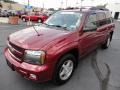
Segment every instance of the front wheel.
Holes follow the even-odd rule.
[[[54,84],[59,85],[63,84],[68,81],[71,77],[74,71],[75,67],[75,60],[76,60],[74,56],[72,54],[68,54],[62,57],[57,65],[57,69],[56,67],[55,73],[53,79]]]

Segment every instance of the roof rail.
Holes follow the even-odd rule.
[[[95,6],[97,7],[92,7],[88,10],[98,10],[109,11],[109,9],[104,8],[106,7],[100,6]]]
[[[85,9],[90,10],[98,10],[109,11],[109,9],[107,9],[103,6],[98,6],[94,7],[96,6],[92,7],[93,6],[89,7],[91,6],[87,6],[85,7],[81,7],[80,10],[81,11]]]

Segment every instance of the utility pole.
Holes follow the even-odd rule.
[[[43,0],[43,4],[42,13],[44,10],[44,2]]]
[[[84,0],[81,0],[81,7],[82,9],[82,4]]]
[[[81,6],[80,4],[80,10],[82,10],[82,4],[84,0],[81,0],[81,4],[80,2]]]
[[[28,7],[30,5],[30,1],[28,0]]]
[[[42,4],[43,2],[42,6],[43,4],[42,11],[43,13],[45,9],[46,0],[43,0]]]
[[[77,0],[76,5],[76,7],[79,8],[78,4],[79,4]]]
[[[91,0],[92,3],[91,4],[92,7],[93,5],[94,0]]]
[[[44,1],[43,3],[43,10],[44,8]]]
[[[67,7],[68,0],[66,0],[66,9]]]
[[[61,8],[62,10],[63,2],[63,1],[61,1]]]
[[[28,7],[27,5],[28,10],[28,14],[29,18],[28,25],[31,25],[30,18],[30,0],[28,0]]]

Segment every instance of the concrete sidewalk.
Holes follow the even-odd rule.
[[[18,25],[20,25],[31,26],[37,24],[37,22],[24,22],[20,19],[19,18]],[[7,17],[0,17],[0,24],[2,23],[5,24],[3,23],[8,24],[9,22],[9,18]]]

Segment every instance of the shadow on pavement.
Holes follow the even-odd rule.
[[[99,65],[97,61],[97,50],[95,50],[91,56],[91,65],[99,81],[100,86],[100,90],[108,90],[108,84],[110,76],[110,72],[111,74],[110,69],[110,68],[108,64],[104,63],[104,64],[106,67],[107,68],[106,75],[104,76],[99,67]]]

